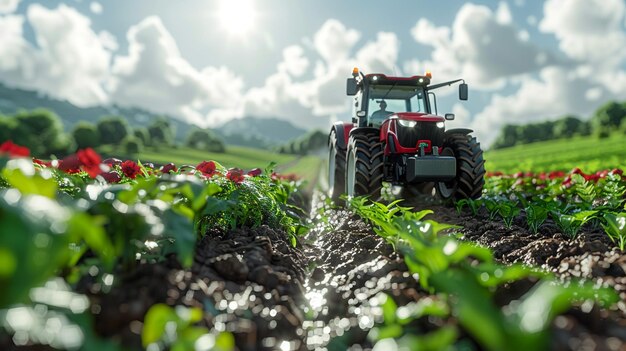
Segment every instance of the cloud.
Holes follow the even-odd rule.
[[[335,19],[328,19],[314,36],[314,45],[320,56],[330,64],[343,61],[347,59],[352,49],[360,37],[360,33],[356,30],[352,29],[348,29],[339,21]]]
[[[15,12],[21,0],[0,0],[0,14],[9,14]]]
[[[559,63],[550,52],[541,49],[524,38],[512,21],[512,17],[507,4],[502,1],[495,12],[485,6],[466,4],[459,10],[451,27],[438,27],[428,20],[423,18],[418,21],[411,32],[417,43],[434,47],[430,60],[420,61],[410,61],[405,64],[405,69],[413,71],[426,67],[432,70],[436,81],[463,77],[478,88],[491,89],[500,87],[504,79],[536,71],[546,66]]]
[[[539,25],[540,30],[547,33],[553,33],[559,41],[559,48],[570,57],[580,61],[598,63],[600,68],[613,69],[621,63],[626,56],[626,35],[623,28],[624,15],[626,10],[626,5],[623,0],[548,0],[544,5],[544,16]]]
[[[243,80],[225,67],[216,68],[209,67],[201,71],[194,68],[182,56],[174,39],[158,17],[149,17],[129,29],[127,36],[129,44],[128,55],[116,57],[112,68],[113,78],[109,87],[112,101],[121,105],[141,107],[156,112],[161,112],[185,117],[189,121],[201,124],[207,123],[198,111],[209,105],[220,108],[235,106],[242,96]]]
[[[297,45],[292,45],[283,49],[283,61],[279,65],[279,71],[285,71],[295,77],[299,77],[303,75],[309,66],[309,60],[304,55],[304,51],[302,47]]]
[[[577,115],[583,118],[588,118],[593,111],[602,103],[620,97],[607,89],[603,83],[594,78],[592,70],[581,67],[575,70],[561,67],[549,67],[542,70],[538,79],[524,78],[519,90],[512,95],[506,96],[499,94],[494,94],[489,105],[482,112],[478,113],[471,126],[476,132],[483,145],[490,145],[494,140],[504,124],[524,124],[549,119],[555,119],[570,114]]]
[[[107,102],[107,95],[102,86],[103,81],[108,78],[111,54],[110,45],[106,45],[98,34],[92,30],[90,20],[73,9],[63,4],[54,9],[49,9],[34,3],[27,9],[27,18],[33,29],[37,48],[24,39],[23,26],[24,18],[20,16],[8,16],[0,19],[0,28],[2,63],[0,63],[0,79],[9,85],[42,91],[54,97],[67,100],[79,106],[87,106]]]
[[[371,41],[365,44],[356,54],[356,62],[361,66],[364,71],[370,72],[393,73],[397,60],[400,47],[400,42],[395,34],[390,32],[378,32],[375,41]],[[395,72],[399,75],[400,75],[400,72]]]
[[[101,14],[103,11],[103,6],[98,2],[94,1],[90,3],[90,11],[95,14]]]

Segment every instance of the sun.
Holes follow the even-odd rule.
[[[257,12],[254,6],[254,0],[221,0],[217,12],[219,22],[221,27],[232,35],[243,36],[251,32],[254,27],[257,16]]]

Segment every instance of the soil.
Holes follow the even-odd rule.
[[[372,348],[368,335],[376,322],[382,320],[379,295],[385,292],[401,306],[431,296],[420,287],[417,277],[410,274],[402,258],[362,220],[341,209],[328,212],[328,224],[315,217],[320,202],[313,201],[312,222],[316,225],[295,249],[291,246],[286,233],[266,226],[238,229],[225,232],[210,230],[197,245],[193,267],[184,270],[173,255],[161,263],[141,264],[130,273],[117,275],[113,288],[107,292],[89,274],[81,280],[75,290],[90,297],[97,335],[120,343],[130,349],[141,349],[142,322],[147,310],[154,304],[197,306],[205,311],[202,326],[233,332],[238,350],[303,350],[321,348],[336,350]],[[558,232],[553,223],[547,222],[536,235],[527,231],[524,217],[517,218],[509,229],[500,221],[490,221],[485,212],[473,217],[469,212],[458,213],[452,208],[431,203],[420,206],[436,211],[429,218],[442,222],[461,225],[462,238],[491,248],[499,262],[506,264],[517,262],[552,272],[561,279],[582,278],[603,286],[610,286],[620,293],[621,301],[611,311],[585,306],[574,308],[556,319],[552,326],[551,350],[626,350],[626,258],[598,228],[584,227],[574,240]],[[503,305],[521,296],[531,288],[536,281],[526,279],[496,290],[497,301]],[[407,326],[419,333],[426,333],[448,324],[456,324],[454,317],[444,318],[423,317]],[[0,349],[15,349],[8,338],[0,336]],[[461,328],[461,337],[467,345],[480,349]]]

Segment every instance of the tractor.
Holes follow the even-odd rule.
[[[473,130],[462,128],[446,130],[446,121],[454,120],[455,115],[450,113],[441,116],[437,115],[436,97],[433,90],[460,82],[459,87],[459,100],[468,100],[468,85],[461,79],[430,85],[432,75],[429,71],[424,76],[394,77],[383,74],[365,74],[354,68],[351,78],[347,79],[346,94],[353,97],[352,122],[337,122],[332,126],[329,136],[329,165],[328,169],[329,197],[338,202],[342,193],[351,196],[366,196],[375,201],[380,200],[384,182],[407,189],[414,189],[410,194],[429,193],[445,200],[476,199],[481,196],[485,173],[483,155],[479,142],[471,134]]]

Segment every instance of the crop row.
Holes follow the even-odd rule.
[[[458,212],[467,207],[475,215],[482,210],[486,211],[490,220],[501,219],[507,227],[511,226],[514,219],[523,214],[529,230],[536,234],[549,218],[554,222],[561,232],[571,238],[575,238],[582,226],[588,223],[596,228],[601,226],[614,243],[623,251],[626,247],[626,178],[622,176],[622,171],[618,169],[601,171],[591,174],[585,174],[576,168],[567,174],[563,172],[539,173],[541,174],[519,173],[512,175],[490,174],[487,178],[483,197],[477,200],[467,199],[456,202]]]
[[[488,249],[469,242],[458,241],[453,235],[437,235],[444,229],[456,229],[452,226],[423,218],[433,211],[413,212],[411,208],[398,206],[398,200],[387,205],[370,202],[363,198],[354,198],[349,201],[349,207],[358,215],[372,224],[373,230],[402,254],[409,269],[417,278],[422,287],[433,296],[398,307],[392,298],[384,295],[377,298],[382,311],[382,317],[368,336],[383,350],[394,344],[399,349],[441,350],[453,347],[467,348],[469,343],[490,350],[532,350],[547,349],[549,341],[549,327],[555,317],[564,312],[575,302],[594,301],[607,307],[620,299],[612,289],[604,288],[596,289],[592,285],[573,282],[563,286],[548,274],[535,271],[520,265],[505,266],[495,263],[492,252]],[[518,300],[510,301],[505,307],[496,302],[496,291],[505,284],[532,277],[539,280],[531,290]],[[444,318],[444,324],[433,331],[423,330],[419,321],[430,318]]]
[[[286,230],[295,246],[298,235],[306,229],[287,200],[297,187],[292,180],[282,178],[271,171],[226,169],[211,161],[178,169],[172,164],[157,168],[151,165],[112,159],[102,161],[99,155],[90,149],[82,150],[61,160],[47,162],[30,159],[28,149],[6,142],[0,148],[0,283],[0,329],[12,335],[15,344],[44,344],[63,349],[115,349],[115,345],[97,338],[92,331],[88,297],[72,291],[72,286],[88,273],[108,292],[116,285],[116,276],[133,271],[140,263],[161,261],[173,253],[184,267],[191,267],[196,242],[211,228],[224,230],[265,224]],[[142,334],[144,346],[155,344],[181,350],[186,349],[232,348],[234,343],[232,335],[193,325],[202,317],[202,311],[178,306],[155,305],[147,313]],[[49,325],[60,323],[59,329],[50,330]]]

